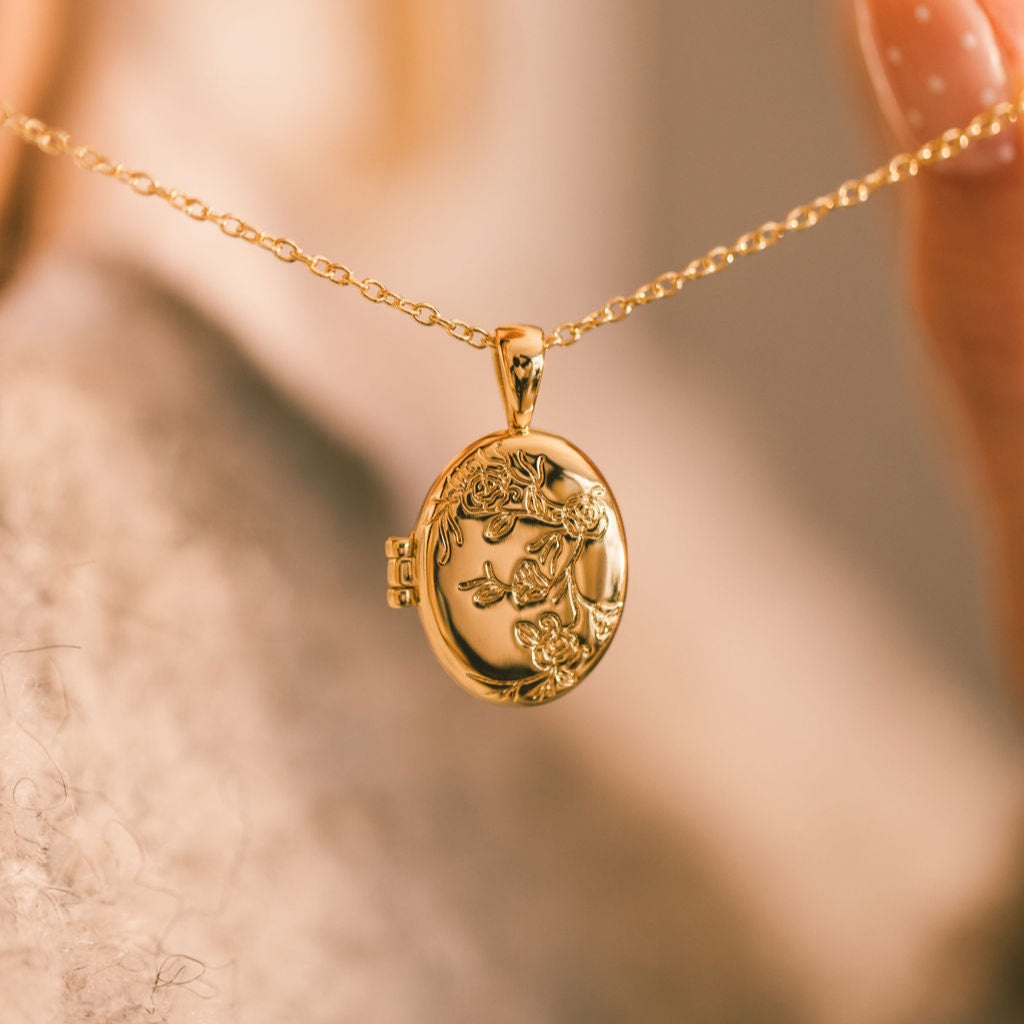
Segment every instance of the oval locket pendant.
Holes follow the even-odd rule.
[[[618,626],[625,595],[627,571],[626,543],[620,515],[609,487],[591,461],[565,439],[529,428],[544,361],[544,333],[533,326],[500,327],[495,333],[497,367],[510,427],[475,441],[451,462],[430,490],[411,536],[387,540],[389,604],[397,609],[416,606],[433,651],[449,674],[470,693],[491,701],[531,705],[549,702],[575,688],[603,656]]]

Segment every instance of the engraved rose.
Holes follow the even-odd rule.
[[[510,586],[513,602],[519,608],[542,602],[546,599],[552,585],[552,581],[541,569],[537,561],[531,558],[523,558],[517,564],[511,577]]]
[[[581,643],[580,638],[564,625],[557,614],[548,612],[540,616],[536,624],[525,620],[518,621],[514,627],[514,635],[519,645],[530,650],[531,659],[536,669],[546,674],[561,690],[575,684],[575,674],[570,670],[592,652],[587,644]]]
[[[481,517],[500,512],[510,500],[511,473],[507,467],[490,464],[476,467],[463,485],[461,500],[463,510],[468,516]]]
[[[587,492],[575,494],[568,498],[561,509],[562,526],[570,537],[589,540],[600,538],[605,533],[608,523],[607,514],[604,503],[600,499],[604,493],[604,488],[596,487]]]

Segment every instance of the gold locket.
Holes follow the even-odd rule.
[[[470,693],[490,701],[528,705],[547,703],[574,689],[603,656],[620,622],[626,587],[628,554],[620,514],[608,485],[590,459],[562,437],[529,429],[546,354],[543,331],[529,325],[495,330],[495,356],[509,427],[477,440],[454,458],[431,488],[411,536],[387,540],[388,603],[394,608],[418,607],[423,628],[437,658],[452,677]]]

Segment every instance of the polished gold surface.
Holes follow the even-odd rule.
[[[389,539],[389,602],[394,608],[417,605],[426,635],[442,666],[468,691],[487,700],[529,705],[546,703],[574,689],[603,656],[619,623],[626,589],[627,557],[621,517],[607,484],[587,457],[563,439],[544,432],[509,430],[486,436],[462,451],[438,478],[428,496],[411,537]]]
[[[510,430],[520,433],[527,431],[531,423],[537,395],[543,371],[546,345],[543,332],[540,328],[524,325],[502,327],[495,330],[495,363],[499,384],[503,397]]]
[[[661,274],[628,295],[614,297],[597,310],[578,320],[565,322],[543,336],[545,347],[569,346],[597,327],[623,320],[638,308],[679,293],[688,282],[717,274],[742,257],[767,250],[788,235],[812,228],[831,212],[865,203],[876,190],[914,178],[923,167],[953,159],[978,141],[990,138],[1015,125],[1024,112],[1024,91],[1015,102],[1002,102],[977,115],[963,128],[952,128],[912,152],[900,153],[884,165],[862,177],[846,181],[835,190],[789,212],[781,222],[769,221],[729,245],[715,247],[682,269]],[[293,240],[264,232],[233,214],[216,212],[200,199],[177,189],[163,186],[148,172],[131,169],[106,157],[92,146],[75,144],[68,133],[0,104],[0,126],[48,155],[69,155],[79,167],[116,179],[143,196],[157,196],[194,220],[215,222],[226,235],[254,244],[287,263],[301,263],[317,276],[337,285],[352,286],[369,301],[400,311],[422,325],[442,327],[450,337],[476,348],[497,347],[497,335],[457,319],[443,317],[433,305],[404,298],[374,278],[359,278],[346,266],[321,255],[309,255]]]

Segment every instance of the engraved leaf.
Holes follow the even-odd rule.
[[[501,590],[502,596],[509,590],[496,576],[492,563],[488,560],[484,564],[484,576],[464,581],[458,584],[458,590],[463,592],[487,587],[489,593],[495,587]],[[483,606],[493,603],[496,603],[492,600],[487,600]]]
[[[542,482],[542,475],[538,471],[537,465],[531,463],[527,455],[520,449],[511,454],[511,468],[514,475],[522,482],[528,484],[538,484]]]
[[[539,555],[538,559],[542,565],[549,562],[552,573],[562,546],[561,534],[559,530],[553,530],[541,536],[526,546],[527,552]]]
[[[479,607],[483,608],[500,602],[504,597],[506,593],[506,589],[502,584],[495,582],[486,582],[477,589],[472,602]]]
[[[553,670],[554,683],[557,690],[562,691],[575,686],[576,682],[576,677],[574,672],[564,667],[558,667]]]
[[[622,608],[622,602],[600,602],[591,609],[591,622],[595,637],[598,643],[603,643],[613,632],[621,616]]]
[[[549,593],[549,601],[553,604],[557,604],[565,594],[568,587],[569,579],[569,574],[566,572],[561,574],[554,584]]]
[[[444,566],[448,564],[451,556],[451,547],[448,536],[448,531],[443,522],[438,535],[438,551],[437,560],[439,565]]]
[[[442,566],[447,565],[450,560],[453,551],[452,542],[461,547],[464,542],[463,532],[457,520],[452,514],[449,504],[440,503],[435,508],[429,521],[432,525],[436,523],[438,532],[438,553],[437,558],[438,564]]]
[[[515,512],[498,512],[489,519],[484,534],[485,539],[491,542],[499,540],[511,532],[518,520]]]
[[[541,552],[544,547],[548,544],[551,534],[545,534],[526,545],[526,551],[535,554]]]
[[[539,518],[544,516],[546,508],[546,504],[544,499],[534,487],[531,487],[526,490],[524,498],[524,508],[528,515]]]
[[[554,538],[549,556],[550,557],[551,569],[553,571],[558,557],[561,552],[563,542],[561,534],[557,534]]]
[[[540,641],[541,635],[539,630],[533,623],[523,620],[515,622],[514,631],[515,638],[519,645],[526,648],[534,648]]]

